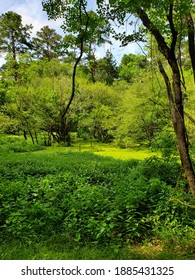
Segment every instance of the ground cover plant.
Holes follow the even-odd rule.
[[[144,160],[121,160],[110,157],[96,155],[91,152],[67,151],[49,148],[42,151],[37,146],[38,152],[27,151],[19,152],[19,144],[17,150],[6,149],[15,142],[7,144],[6,140],[1,144],[0,165],[0,224],[1,230],[0,259],[72,259],[115,259],[134,258],[138,259],[163,258],[195,258],[195,248],[194,244],[195,234],[194,228],[195,222],[195,206],[190,194],[186,193],[184,187],[186,183],[181,174],[181,169],[177,159],[173,158],[169,160],[153,156]],[[3,153],[3,146],[7,147]]]

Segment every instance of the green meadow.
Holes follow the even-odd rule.
[[[55,146],[47,148],[24,141],[19,137],[2,137],[0,141],[0,225],[1,229],[0,242],[0,259],[7,259],[107,259],[195,259],[195,205],[191,195],[184,191],[186,182],[181,173],[181,168],[176,157],[163,159],[159,153],[155,153],[146,148],[135,147],[130,149],[120,149],[110,145],[94,143],[76,143],[71,147],[65,147]]]

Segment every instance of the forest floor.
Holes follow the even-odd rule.
[[[0,172],[1,176],[0,189],[1,216],[0,225],[2,232],[0,240],[0,259],[24,260],[23,259],[37,260],[84,259],[82,260],[112,259],[195,259],[195,214],[193,209],[188,209],[178,203],[172,203],[170,199],[175,197],[175,190],[172,186],[177,178],[178,162],[173,161],[167,162],[160,158],[160,153],[155,153],[146,148],[136,147],[128,149],[120,149],[110,145],[95,143],[84,143],[70,147],[60,147],[56,146],[43,148],[18,141],[10,143],[5,140],[0,143]],[[184,199],[189,203],[193,203],[187,195]],[[176,199],[181,198],[177,193]]]

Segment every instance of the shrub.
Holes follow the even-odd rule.
[[[41,145],[37,144],[33,144],[30,142],[26,140],[21,140],[21,137],[17,136],[1,136],[0,141],[0,152],[5,153],[9,152],[22,153],[27,152],[31,152],[44,149],[44,148],[46,148]]]

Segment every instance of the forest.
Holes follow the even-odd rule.
[[[195,6],[193,0],[153,0],[149,1],[114,0],[110,1],[96,0],[97,10],[88,10],[88,0],[43,0],[42,5],[50,20],[62,18],[64,22],[62,26],[63,36],[47,25],[40,28],[36,35],[32,36],[33,24],[24,25],[22,16],[12,11],[0,14],[0,51],[5,57],[5,61],[0,70],[0,259],[195,259],[195,253],[195,94]],[[122,47],[135,42],[143,44],[138,54],[124,54],[119,64],[112,53],[113,38],[120,41]],[[97,48],[108,46],[102,58],[97,57]],[[127,32],[133,28],[133,33]]]

